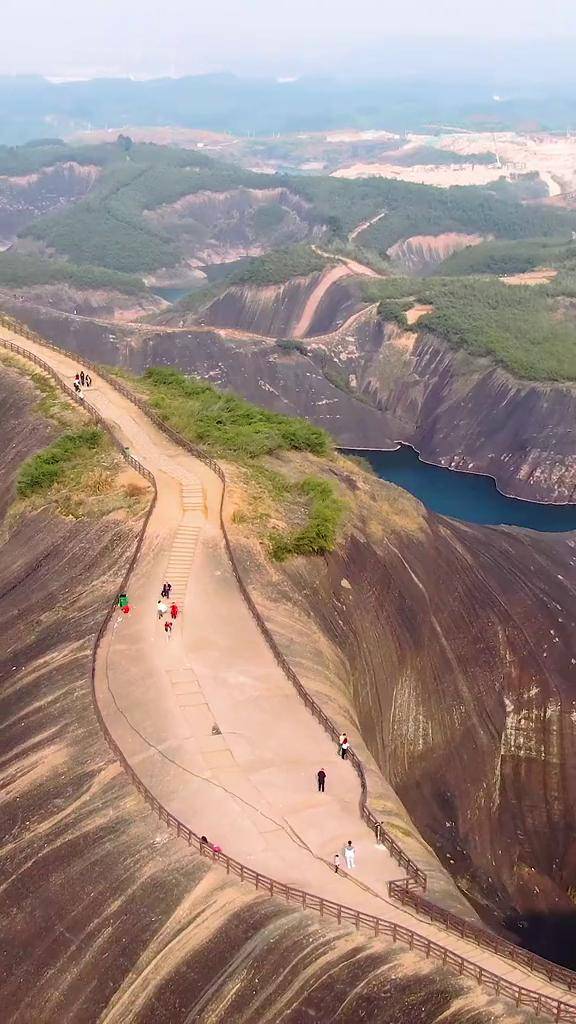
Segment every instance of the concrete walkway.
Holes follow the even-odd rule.
[[[159,497],[128,592],[133,613],[114,618],[97,660],[97,699],[110,731],[139,776],[167,809],[236,859],[280,881],[401,924],[517,984],[576,1005],[576,995],[426,921],[387,898],[386,882],[403,874],[358,817],[359,783],[351,766],[339,758],[335,746],[305,708],[276,663],[242,599],[227,558],[218,519],[220,483],[213,473],[165,437],[131,402],[93,372],[93,385],[87,396],[133,455],[154,473]],[[72,359],[0,328],[0,335],[45,359],[69,384],[78,367]],[[168,639],[155,609],[162,582],[170,576],[181,612]],[[334,873],[331,860],[350,838],[356,849],[357,868],[348,876]],[[327,773],[326,793],[316,792],[316,772],[323,767]]]

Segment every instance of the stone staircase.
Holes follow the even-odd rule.
[[[171,599],[182,609],[200,532],[204,523],[204,496],[202,486],[199,480],[195,478],[191,478],[182,483],[181,497],[183,510],[183,515],[176,532],[170,552],[165,577],[172,585]]]

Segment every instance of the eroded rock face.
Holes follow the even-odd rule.
[[[258,190],[241,188],[223,192],[198,192],[144,214],[145,218],[158,230],[177,240],[186,257],[199,265],[231,261],[246,256],[256,256],[275,248],[322,236],[323,229],[314,223],[306,203],[285,189]]]
[[[93,711],[90,687],[90,656],[93,637],[132,549],[135,530],[119,521],[70,521],[46,512],[21,520],[0,550],[0,776],[3,796],[0,879],[0,912],[5,940],[0,985],[3,1018],[14,1024],[93,1024],[104,1019],[111,1024],[186,1024],[191,1021],[248,1024],[355,1022],[363,1017],[388,1024],[401,1024],[417,1014],[422,1024],[470,1024],[483,1024],[528,1021],[527,1016],[411,953],[270,900],[228,878],[164,828],[135,791],[105,743]],[[29,385],[0,370],[0,465],[13,480],[15,440],[20,459],[30,455],[45,439],[46,426],[33,411],[35,397]]]
[[[246,297],[251,289],[230,289],[214,306],[213,316],[220,324],[213,331],[185,328],[168,333],[113,324],[108,327],[88,319],[77,321],[13,298],[2,299],[5,309],[57,344],[95,360],[140,370],[150,365],[170,365],[205,377],[268,407],[307,416],[330,431],[341,446],[390,449],[399,441],[411,443],[426,460],[443,466],[491,475],[505,494],[530,500],[568,502],[576,500],[576,463],[572,427],[576,414],[576,386],[569,384],[543,384],[516,380],[490,362],[449,348],[441,339],[424,330],[405,331],[378,318],[375,306],[356,313],[358,298],[346,277],[332,285],[321,300],[303,340],[311,359],[296,354],[282,357],[271,340],[249,341],[225,333],[235,321],[245,331],[270,329],[277,338],[286,335],[301,315],[312,286],[295,283],[276,289],[266,303],[257,288],[252,306]],[[351,316],[342,325],[329,301],[334,287],[338,289]]]
[[[413,236],[396,243],[388,249],[388,256],[407,273],[424,273],[445,260],[453,253],[469,246],[473,246],[487,240],[488,236],[458,232],[446,232],[438,235],[423,235]]]
[[[6,247],[14,240],[19,231],[37,217],[86,195],[101,172],[101,168],[88,165],[84,166],[70,161],[44,168],[35,173],[19,177],[0,176],[0,245]]]
[[[306,301],[321,277],[321,273],[295,279],[283,285],[273,285],[266,287],[233,287],[226,290],[223,295],[214,300],[202,313],[202,319],[208,324],[215,327],[230,328],[273,337],[289,337],[302,314]]]
[[[576,491],[576,461],[572,426],[576,412],[576,389],[570,384],[542,384],[516,380],[486,360],[470,357],[465,352],[452,350],[439,339],[424,331],[412,336],[413,346],[402,349],[395,331],[376,322],[365,329],[383,340],[380,348],[376,343],[371,361],[360,358],[362,365],[358,372],[359,387],[366,390],[375,404],[404,423],[408,431],[403,439],[410,441],[427,460],[444,466],[488,474],[495,478],[500,489],[508,494],[533,500],[575,501]]]
[[[61,311],[80,316],[132,321],[146,315],[160,312],[168,306],[160,297],[149,294],[131,294],[103,288],[78,288],[66,283],[56,283],[16,289],[14,288],[0,287],[0,307],[6,309],[18,305],[23,301],[34,304],[40,311],[45,310],[47,315],[51,316],[52,310]]]

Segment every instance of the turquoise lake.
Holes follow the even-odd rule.
[[[503,495],[490,477],[456,471],[424,463],[411,446],[403,445],[398,450],[386,452],[344,450],[349,454],[359,455],[368,460],[379,477],[400,486],[410,492],[432,511],[460,520],[488,525],[511,525],[543,532],[562,532],[576,530],[576,504],[562,505],[544,504],[516,499]]]
[[[193,290],[194,285],[189,285],[186,287],[157,287],[154,289],[154,293],[169,302],[174,303],[178,301]]]

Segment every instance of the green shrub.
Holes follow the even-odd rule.
[[[104,441],[104,434],[99,428],[89,427],[73,432],[67,432],[45,449],[25,461],[21,467],[17,483],[18,496],[24,498],[49,491],[54,485],[62,481],[71,468],[81,464],[86,455],[101,447]]]
[[[395,323],[400,327],[404,329],[408,326],[405,313],[407,303],[403,300],[382,300],[378,305],[378,315],[386,321]],[[410,304],[408,302],[408,309]]]
[[[323,554],[334,550],[339,528],[344,514],[344,504],[337,496],[331,482],[317,477],[310,476],[301,481],[297,486],[298,491],[309,500],[310,508],[308,523],[300,529],[285,534],[275,531],[270,536],[269,541],[271,556],[278,561],[283,561],[293,555],[314,555]]]
[[[281,339],[276,342],[277,348],[286,353],[297,353],[306,356],[308,355],[308,349],[304,343],[296,339]]]

